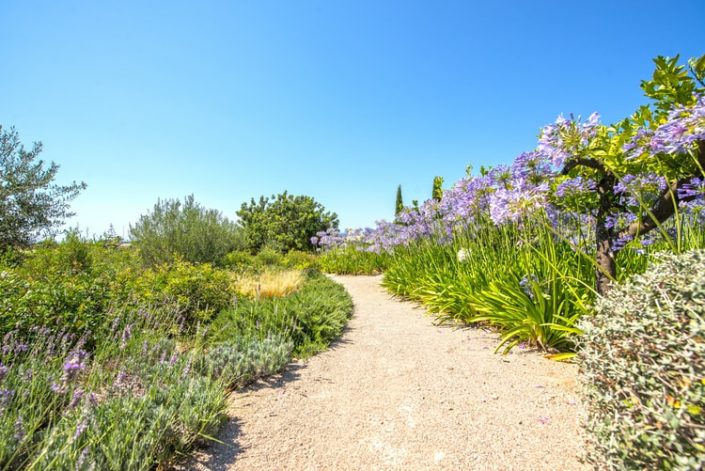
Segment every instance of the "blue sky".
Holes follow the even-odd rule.
[[[72,205],[77,214],[72,223],[99,234],[113,222],[119,234],[161,198],[179,198],[194,192],[197,200],[232,217],[244,200],[283,191],[311,195],[339,214],[343,228],[372,225],[375,220],[392,216],[396,186],[401,183],[406,201],[428,198],[434,175],[444,176],[447,186],[464,175],[465,167],[508,163],[520,152],[534,148],[539,128],[563,112],[584,115],[598,110],[606,121],[621,119],[644,101],[638,83],[651,74],[651,58],[659,54],[691,56],[705,53],[705,4],[702,0],[661,2],[628,0],[580,2],[554,1],[298,1],[145,2],[0,0],[0,125],[16,127],[23,142],[42,141],[46,147],[42,158],[60,163],[59,181],[83,180],[90,186]]]

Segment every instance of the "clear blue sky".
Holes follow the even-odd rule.
[[[234,211],[248,198],[283,191],[311,195],[339,214],[343,227],[365,226],[392,215],[396,185],[402,184],[406,202],[428,198],[434,174],[444,176],[448,185],[463,175],[465,167],[510,162],[520,151],[533,149],[538,129],[561,113],[583,114],[599,111],[608,122],[622,118],[644,101],[638,83],[651,74],[651,58],[657,54],[693,56],[705,52],[705,1],[444,1],[322,0],[189,2],[0,0],[0,124],[16,127],[25,143],[41,140],[45,145],[44,158],[61,164],[60,180],[84,180],[90,186],[73,204],[80,226],[98,234],[113,223],[119,233],[161,198],[195,194],[197,200],[234,218]]]

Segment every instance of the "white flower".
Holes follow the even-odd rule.
[[[457,254],[457,258],[458,262],[465,262],[469,260],[470,258],[471,252],[469,249],[461,248],[458,252]]]

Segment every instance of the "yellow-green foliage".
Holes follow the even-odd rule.
[[[123,280],[137,276],[140,264],[139,259],[134,252],[101,243],[84,242],[70,235],[63,243],[42,243],[34,248],[17,254],[12,264],[0,268],[0,335],[12,329],[25,330],[34,326],[46,326],[78,333],[86,329],[93,330],[102,322],[106,312],[116,299],[122,297],[125,289]]]
[[[183,261],[177,261],[170,265],[161,265],[146,271],[129,285],[130,294],[139,302],[154,305],[167,304],[183,316],[187,325],[200,321],[207,321],[220,311],[231,303],[234,295],[229,272],[215,268],[209,264],[194,265]]]
[[[270,248],[266,248],[256,255],[253,255],[245,251],[234,251],[226,255],[224,259],[224,265],[230,269],[239,272],[255,272],[260,271],[269,267],[278,267],[301,270],[310,269],[316,269],[318,266],[318,257],[314,254],[307,252],[293,250],[283,255]]]
[[[251,298],[262,298],[281,297],[290,294],[298,289],[304,279],[301,271],[297,270],[272,270],[270,269],[258,274],[246,274],[237,276],[234,280],[234,290],[241,295]]]
[[[285,254],[282,262],[284,266],[288,268],[301,270],[310,269],[318,269],[318,257],[313,253],[293,250]]]

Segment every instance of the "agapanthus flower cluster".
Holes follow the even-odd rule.
[[[578,176],[573,178],[567,179],[557,185],[554,194],[557,198],[568,198],[580,196],[586,193],[595,191],[596,187],[596,183],[592,180]]]
[[[311,244],[317,249],[323,251],[341,247],[345,247],[349,245],[358,246],[365,243],[366,239],[372,230],[371,228],[359,229],[347,229],[344,233],[335,228],[330,228],[325,231],[320,231],[310,239]]]
[[[654,130],[646,129],[640,129],[635,135],[624,147],[624,151],[628,154],[628,158],[635,158],[647,154],[669,154],[674,155],[686,153],[693,149],[697,142],[705,140],[705,95],[698,95],[693,106],[678,106],[670,112],[665,122]]]
[[[465,228],[473,224],[475,220],[490,218],[497,224],[517,222],[546,207],[549,187],[547,183],[548,179],[553,173],[551,166],[545,156],[537,152],[527,152],[520,155],[511,166],[499,165],[478,176],[469,176],[459,181],[450,189],[444,192],[440,202],[430,199],[418,208],[405,208],[398,216],[395,222],[379,221],[376,230],[367,236],[366,241],[370,249],[378,252],[392,250],[394,247],[432,236],[449,241],[456,230]]]
[[[625,206],[636,207],[640,207],[649,206],[653,201],[657,197],[667,188],[667,182],[665,178],[652,172],[635,175],[628,174],[619,179],[615,187],[615,191],[620,197],[620,203]]]
[[[572,116],[568,119],[560,115],[554,123],[543,128],[538,141],[537,151],[548,159],[549,162],[557,169],[563,167],[566,161],[572,157],[583,154],[591,141],[596,136],[600,121],[600,116],[596,113],[592,113],[586,121],[582,123],[579,116],[577,119]]]
[[[562,239],[570,241],[575,249],[584,249],[593,241],[597,210],[597,182],[592,176],[593,171],[597,176],[599,167],[593,167],[583,174],[564,176],[566,165],[580,158],[593,162],[600,161],[595,156],[596,151],[605,149],[599,143],[601,129],[600,116],[594,112],[584,121],[579,118],[559,116],[555,122],[542,129],[536,150],[519,154],[511,165],[499,165],[477,176],[466,176],[444,192],[441,201],[430,199],[419,207],[403,209],[394,222],[379,221],[373,231],[366,232],[361,245],[375,252],[389,251],[417,240],[433,236],[441,243],[452,238],[454,232],[491,221],[495,224],[521,224],[535,213],[544,213]],[[695,106],[675,108],[666,122],[655,130],[638,129],[632,141],[625,146],[625,151],[630,156],[646,151],[652,154],[660,152],[681,153],[691,150],[696,141],[705,140],[705,97],[697,96]],[[617,179],[613,212],[606,219],[607,229],[619,235],[628,225],[641,218],[668,186],[667,178],[652,172],[625,175]],[[696,178],[679,188],[679,198],[687,198],[686,208],[697,208],[705,218],[705,185],[702,178]],[[613,241],[613,250],[618,251],[632,240],[624,236]]]

